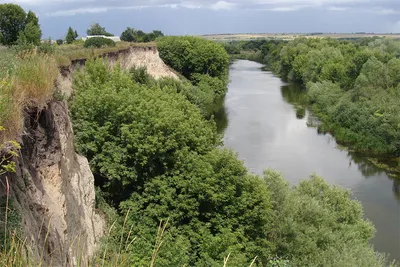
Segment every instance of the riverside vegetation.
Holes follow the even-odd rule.
[[[374,226],[364,219],[361,204],[352,199],[349,191],[330,186],[321,178],[313,176],[292,188],[278,172],[267,170],[262,178],[249,172],[234,153],[220,147],[221,142],[213,120],[202,114],[201,105],[189,97],[180,81],[164,80],[155,81],[134,70],[126,72],[117,67],[111,70],[103,60],[90,61],[83,71],[76,74],[74,81],[75,94],[71,102],[71,109],[76,135],[77,149],[89,159],[99,189],[98,202],[117,223],[113,226],[119,231],[112,231],[105,241],[108,260],[112,261],[112,255],[118,255],[125,260],[126,265],[147,266],[154,260],[156,266],[223,266],[226,261],[228,266],[328,266],[388,266],[383,256],[375,252],[368,242],[374,236]],[[194,89],[200,91],[198,80],[191,77],[201,77],[207,81],[225,81],[228,65],[228,57],[218,44],[195,37],[165,37],[159,41],[160,56],[189,79]],[[134,242],[124,252],[119,250],[120,240],[128,240],[135,236]],[[160,232],[156,228],[162,221],[162,241],[158,240],[154,247],[154,241]],[[216,59],[210,60],[217,51],[222,54]],[[122,231],[125,226],[131,226],[130,230]],[[155,260],[153,251],[158,254]]]
[[[97,185],[96,206],[102,209],[110,224],[110,230],[105,237],[97,255],[90,261],[90,265],[111,266],[372,266],[390,266],[382,255],[374,251],[369,242],[374,235],[374,226],[364,218],[361,204],[351,198],[351,192],[328,184],[321,178],[313,175],[296,186],[290,186],[278,172],[267,169],[262,177],[250,173],[234,152],[221,148],[221,139],[212,116],[214,104],[225,96],[228,77],[229,56],[219,44],[193,37],[163,37],[157,41],[161,58],[182,75],[181,80],[163,79],[157,81],[148,76],[144,69],[122,70],[117,64],[111,69],[105,59],[88,60],[86,67],[76,73],[73,80],[74,94],[69,100],[75,133],[77,150],[88,158]],[[60,50],[69,55],[66,51],[87,51],[88,58],[109,48],[86,50],[79,43],[42,49],[36,48],[27,52],[7,48],[0,51],[11,59],[1,64],[0,105],[0,124],[7,127],[6,141],[18,135],[22,128],[22,109],[27,108],[41,109],[54,98],[53,83],[61,63],[57,60]],[[18,223],[7,224],[7,216],[13,208],[0,201],[0,215],[1,233],[0,262],[1,266],[42,266],[26,258],[26,245],[15,233],[11,237],[7,233],[18,229]],[[1,162],[0,173],[13,171],[13,164],[5,157]]]
[[[311,105],[313,111],[323,122],[319,127],[320,132],[332,132],[339,143],[348,145],[354,150],[374,155],[400,157],[400,108],[398,104],[400,100],[400,41],[382,38],[365,38],[358,40],[314,39],[300,38],[289,42],[273,40],[262,40],[246,42],[225,44],[226,50],[237,58],[245,58],[265,63],[273,71],[285,79],[303,84],[306,89],[307,102]],[[394,158],[389,165],[381,165],[395,174],[400,174],[400,162]]]

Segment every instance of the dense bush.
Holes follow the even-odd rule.
[[[159,37],[165,36],[164,35],[161,31],[155,30],[149,33],[144,33],[144,32],[140,30],[136,30],[133,28],[127,27],[127,29],[123,32],[122,33],[120,37],[121,41],[132,42],[145,42],[145,43],[154,41]]]
[[[157,252],[157,266],[223,266],[224,258],[229,257],[228,266],[248,266],[256,256],[254,266],[311,266],[334,266],[338,260],[344,266],[384,266],[384,261],[368,244],[374,233],[374,227],[363,218],[361,205],[352,199],[349,192],[326,184],[321,178],[314,177],[291,189],[280,175],[270,171],[265,173],[265,178],[250,174],[234,153],[220,148],[214,122],[204,120],[198,109],[188,101],[182,92],[194,85],[168,79],[158,83],[138,83],[132,73],[122,71],[116,66],[112,71],[101,59],[88,62],[86,68],[74,78],[75,95],[71,107],[78,150],[88,158],[98,186],[102,189],[104,198],[115,207],[121,215],[120,222],[113,225],[116,229],[107,240],[108,255],[117,255],[126,259],[125,266],[147,266],[155,260],[153,251]],[[121,252],[122,243],[129,243],[134,236],[134,242]],[[209,84],[214,80],[210,77],[203,77]]]
[[[185,95],[188,100],[199,107],[205,117],[209,117],[214,113],[226,94],[228,79],[229,56],[221,45],[201,38],[193,37],[163,37],[158,40],[158,48],[162,59],[177,71],[190,80],[193,86],[184,86],[184,88],[180,85],[172,84],[178,91]],[[160,86],[163,87],[163,81]]]
[[[158,48],[160,53],[160,57],[169,65],[176,70],[184,75],[186,78],[191,79],[193,74],[204,74],[221,79],[222,81],[227,82],[229,57],[222,45],[202,38],[186,36],[186,37],[169,36],[158,39]]]
[[[87,48],[100,48],[105,46],[114,47],[116,46],[116,43],[112,40],[107,38],[101,37],[90,37],[92,38],[88,38],[84,43],[84,47]]]
[[[373,237],[375,229],[369,221],[363,220],[363,213],[361,204],[351,199],[351,193],[335,186],[331,187],[322,179],[314,175],[308,180],[302,182],[297,186],[290,188],[288,183],[279,173],[269,170],[264,172],[264,179],[271,194],[271,200],[273,204],[272,226],[271,231],[272,241],[276,246],[277,255],[286,256],[290,255],[290,262],[295,266],[382,266],[384,260],[370,248],[368,241]]]
[[[115,199],[121,199],[132,190],[140,188],[149,177],[162,174],[174,167],[177,157],[184,153],[191,151],[201,154],[208,153],[217,142],[214,123],[203,120],[197,108],[185,100],[184,96],[177,94],[170,94],[156,87],[150,89],[133,82],[130,76],[116,69],[112,72],[108,72],[108,68],[102,61],[87,63],[85,70],[86,75],[78,74],[75,78],[76,97],[72,105],[72,115],[75,119],[75,126],[77,130],[78,150],[89,158],[94,173],[105,180],[103,186]],[[92,103],[91,108],[87,109],[86,103]],[[104,140],[108,140],[105,145]]]

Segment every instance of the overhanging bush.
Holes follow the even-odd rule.
[[[115,47],[116,45],[116,43],[112,40],[107,38],[101,37],[91,37],[93,38],[89,38],[85,41],[84,46],[86,48],[92,47],[96,48],[100,48],[104,46]]]

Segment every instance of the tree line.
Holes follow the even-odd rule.
[[[122,41],[130,42],[145,43],[154,41],[158,38],[164,36],[163,32],[158,30],[154,30],[150,33],[146,33],[141,30],[137,30],[128,26],[127,29],[123,31],[120,37],[121,42]],[[86,34],[89,36],[115,36],[111,32],[106,31],[105,27],[103,27],[98,23],[94,23],[87,29]],[[66,35],[65,39],[59,39],[58,42],[60,44],[64,43],[71,44],[77,40],[78,35],[77,31],[69,27]]]
[[[283,78],[303,84],[306,88],[308,100],[314,112],[324,123],[320,126],[320,130],[333,133],[338,141],[348,144],[359,151],[365,151],[380,154],[396,156],[400,156],[400,108],[398,104],[400,100],[400,41],[386,38],[366,38],[354,40],[317,39],[303,38],[287,42],[274,40],[261,40],[249,42],[245,45],[238,43],[225,44],[227,51],[235,52],[239,54],[248,48],[252,51],[252,55],[259,61],[267,64],[269,68]]]

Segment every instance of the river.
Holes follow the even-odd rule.
[[[219,127],[224,133],[224,143],[226,147],[232,149],[238,153],[239,157],[252,172],[260,174],[267,168],[272,168],[283,173],[287,180],[294,184],[314,173],[322,177],[330,184],[336,184],[352,190],[355,199],[361,201],[366,217],[373,222],[377,230],[376,235],[372,242],[376,250],[390,254],[390,258],[400,260],[400,181],[393,180],[384,172],[374,167],[363,155],[353,154],[338,147],[333,137],[328,134],[319,134],[315,128],[307,126],[307,122],[312,120],[312,114],[306,109],[304,117],[295,106],[302,94],[301,88],[294,84],[287,84],[270,72],[262,71],[262,65],[251,61],[240,60],[234,62],[230,68],[230,82],[224,105],[216,116]]]

